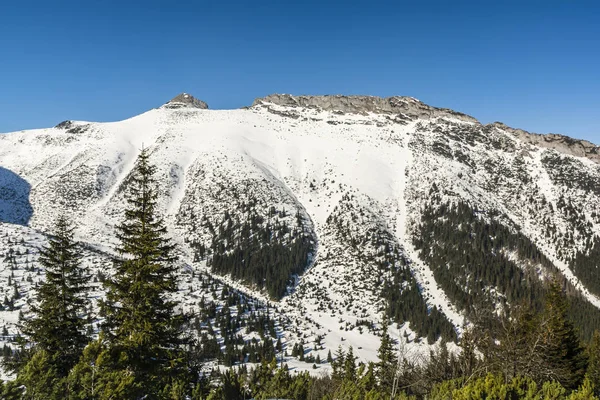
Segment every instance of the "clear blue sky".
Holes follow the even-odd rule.
[[[250,104],[254,98],[277,92],[300,94],[331,94],[410,95],[432,105],[451,108],[470,114],[484,122],[500,121],[535,132],[556,132],[600,142],[600,6],[591,1],[413,1],[247,1],[135,1],[131,0],[75,1],[12,0],[0,2],[0,132],[52,126],[64,119],[107,121],[124,119],[160,105],[184,90],[207,102],[211,108],[235,108]]]

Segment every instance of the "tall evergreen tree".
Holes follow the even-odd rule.
[[[341,381],[344,377],[344,364],[346,357],[345,353],[340,345],[339,345],[332,363],[332,379],[337,382]]]
[[[596,330],[593,335],[592,340],[586,350],[588,358],[588,366],[586,375],[589,380],[593,383],[594,387],[594,391],[596,395],[600,395],[600,331]]]
[[[357,374],[356,373],[356,359],[353,353],[353,348],[354,347],[350,346],[345,358],[344,363],[344,375],[346,380],[353,382],[355,382]]]
[[[159,398],[160,392],[174,384],[184,374],[183,349],[184,339],[182,333],[185,317],[174,310],[177,304],[168,296],[177,291],[174,246],[166,236],[167,232],[163,219],[157,213],[157,184],[154,177],[156,167],[150,163],[148,150],[144,149],[139,156],[129,181],[127,197],[128,207],[125,211],[124,221],[117,227],[117,234],[120,244],[117,248],[118,256],[114,259],[115,271],[113,278],[105,280],[107,292],[106,301],[102,303],[101,310],[106,319],[103,330],[112,363],[108,368],[119,371],[130,378],[123,393],[126,398]]]
[[[543,355],[547,370],[546,376],[556,380],[567,389],[575,389],[582,383],[587,365],[587,360],[579,340],[577,332],[572,323],[568,318],[568,300],[562,290],[560,283],[556,279],[550,283],[546,297],[545,322],[543,329],[544,350]]]
[[[46,274],[45,282],[38,287],[33,301],[30,305],[32,316],[22,322],[21,329],[33,347],[30,355],[40,350],[45,351],[47,361],[53,368],[59,377],[65,377],[78,360],[89,339],[86,334],[86,326],[88,322],[86,315],[88,301],[86,297],[86,283],[89,279],[89,275],[80,263],[80,256],[73,235],[73,226],[65,216],[59,216],[55,223],[53,235],[49,240],[48,245],[41,249],[39,263],[45,268]]]
[[[388,326],[389,322],[386,317],[382,323],[383,332],[380,346],[378,350],[378,355],[379,361],[377,364],[377,377],[382,388],[387,391],[391,391],[397,366],[397,358],[394,349],[393,343],[388,331]]]

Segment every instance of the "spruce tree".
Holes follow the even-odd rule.
[[[337,382],[343,380],[344,376],[344,364],[346,357],[345,353],[340,345],[339,345],[332,363],[332,379]]]
[[[385,318],[382,324],[383,332],[380,346],[378,350],[378,355],[379,361],[377,364],[377,377],[381,386],[384,391],[391,391],[397,366],[397,359],[392,340],[388,332],[388,325],[389,321]]]
[[[594,391],[596,395],[600,395],[600,331],[596,330],[593,335],[592,340],[586,350],[588,358],[588,366],[586,376],[594,386]]]
[[[139,156],[130,178],[126,199],[128,204],[123,221],[117,228],[117,234],[120,244],[116,249],[118,254],[114,261],[115,274],[104,282],[107,290],[106,301],[101,304],[102,315],[106,318],[102,329],[113,363],[106,368],[118,371],[130,378],[122,395],[128,398],[160,398],[160,392],[176,384],[185,372],[183,360],[183,346],[185,342],[182,331],[185,320],[184,315],[175,311],[177,304],[169,296],[178,290],[177,285],[174,246],[166,236],[167,232],[163,219],[159,216],[157,208],[157,184],[154,177],[156,167],[150,163],[148,150],[144,149]]]
[[[582,383],[587,365],[587,360],[579,340],[577,332],[572,323],[568,318],[568,300],[563,292],[559,282],[556,279],[550,283],[546,297],[545,318],[545,323],[542,328],[544,343],[543,357],[547,369],[545,377],[557,380],[561,385],[568,389],[575,389]]]
[[[73,237],[73,227],[68,219],[64,216],[59,216],[55,223],[53,235],[48,241],[48,245],[41,249],[39,261],[46,271],[46,279],[37,289],[34,300],[30,305],[32,316],[22,322],[21,328],[32,348],[31,355],[38,351],[44,351],[47,362],[56,372],[59,377],[65,377],[78,360],[89,339],[86,333],[86,326],[89,320],[85,317],[87,312],[86,283],[90,277],[80,263],[80,255]]]
[[[356,362],[355,364],[356,359],[353,353],[353,348],[354,347],[350,346],[345,358],[344,363],[344,375],[345,379],[349,381],[355,383],[357,375],[356,372]]]

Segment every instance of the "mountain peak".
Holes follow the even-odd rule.
[[[163,108],[177,109],[178,108],[189,108],[208,109],[208,105],[205,101],[200,100],[189,94],[184,92],[176,96],[172,99],[163,105]]]

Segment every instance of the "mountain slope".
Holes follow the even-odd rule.
[[[78,239],[106,253],[115,242],[113,227],[123,214],[123,189],[140,148],[149,147],[160,183],[160,204],[174,239],[181,244],[182,275],[190,271],[211,275],[252,298],[274,305],[278,314],[290,320],[279,333],[285,344],[320,342],[310,351],[324,359],[329,348],[353,345],[363,360],[375,360],[383,315],[398,323],[391,333],[407,339],[415,349],[425,349],[440,337],[451,341],[471,314],[481,307],[521,301],[539,302],[544,290],[541,280],[557,272],[565,278],[578,309],[592,312],[583,330],[588,333],[596,325],[600,292],[596,264],[600,231],[598,147],[558,135],[540,136],[498,124],[482,125],[472,117],[450,110],[431,107],[409,97],[380,98],[364,96],[304,96],[274,95],[256,100],[252,106],[241,110],[208,110],[206,104],[184,93],[162,107],[116,123],[64,122],[53,128],[0,135],[0,219],[3,231],[47,231],[57,213],[68,213],[78,224]],[[6,256],[0,267],[8,277],[10,269]]]

